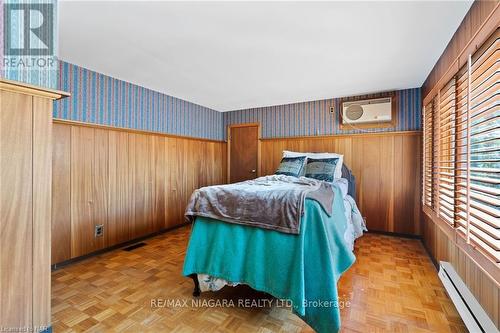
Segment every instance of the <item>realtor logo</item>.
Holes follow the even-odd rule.
[[[52,3],[4,3],[4,56],[54,56],[54,42],[53,23],[54,15]]]

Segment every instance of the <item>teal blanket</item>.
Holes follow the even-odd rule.
[[[343,272],[347,270],[355,261],[355,256],[344,243],[344,233],[347,225],[342,196],[339,188],[335,187],[335,198],[333,204],[333,214],[329,217],[317,202],[307,198],[299,236],[247,226],[228,223],[208,218],[198,217],[194,223],[184,263],[183,275],[187,276],[194,273],[206,274],[233,282],[244,283],[256,290],[268,293],[277,298],[289,300],[293,303],[293,311],[318,332],[337,332],[340,327],[340,314],[338,303],[337,282]]]

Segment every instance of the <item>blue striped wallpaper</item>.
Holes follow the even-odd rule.
[[[407,131],[421,130],[421,109],[420,105],[421,93],[420,88],[416,88],[396,91],[398,107],[398,120],[397,127],[366,130],[340,130],[338,111],[333,114],[329,112],[331,104],[339,111],[341,99],[335,98],[330,99],[248,109],[231,111],[222,113],[215,110],[98,73],[63,61],[59,61],[58,77],[54,88],[70,92],[72,96],[54,103],[54,118],[128,128],[159,132],[176,135],[222,140],[226,139],[227,125],[239,123],[257,122],[261,124],[262,138],[268,138],[359,133],[368,132]],[[54,85],[36,81],[20,80],[47,87]],[[375,93],[366,97],[378,97]],[[16,76],[10,79],[19,80]]]
[[[385,128],[365,130],[339,130],[339,112],[341,100],[336,98],[331,99],[272,106],[240,110],[232,111],[224,113],[224,137],[226,137],[227,125],[241,123],[257,122],[261,124],[261,133],[264,138],[343,134],[350,134],[368,132],[408,131],[421,129],[421,108],[420,104],[421,94],[420,88],[409,89],[396,91],[397,96],[398,118],[397,126],[393,128]],[[334,104],[336,112],[332,115],[329,108]],[[365,97],[378,97],[377,93]]]
[[[54,103],[54,114],[55,118],[150,131],[186,136],[219,140],[223,140],[223,114],[217,111],[117,79],[65,62],[60,60],[58,89],[72,93],[70,97]]]

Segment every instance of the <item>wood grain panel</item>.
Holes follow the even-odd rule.
[[[490,33],[498,27],[498,23],[500,19],[500,9],[498,1],[475,1],[461,23],[459,27],[448,44],[445,50],[436,63],[426,79],[422,87],[422,97],[427,100],[433,97],[451,78],[467,61],[468,54],[472,52],[487,39]]]
[[[422,174],[422,164],[421,160],[422,152],[422,144],[421,137],[411,136],[403,137],[403,148],[401,154],[404,163],[402,167],[403,173],[402,179],[404,184],[403,188],[404,200],[402,208],[404,216],[407,216],[414,221],[421,221],[421,200],[422,184],[421,180]],[[417,223],[412,227],[407,224],[403,224],[399,225],[402,229],[395,228],[396,232],[421,234],[421,223]],[[404,180],[415,180],[410,183]],[[401,197],[395,197],[401,200]]]
[[[404,150],[404,141],[405,137],[401,136],[395,136],[393,142],[394,157],[398,157],[393,159],[393,166],[392,170],[393,178],[393,186],[392,190],[393,200],[399,200],[404,197],[407,190],[404,179],[404,172],[403,168],[404,160],[403,154]],[[408,217],[403,209],[393,210],[393,218],[391,224],[393,228],[392,230],[396,230],[396,224],[399,231],[405,227],[399,225],[399,223],[394,223],[394,221],[405,221]],[[420,205],[418,205],[418,209],[420,209]],[[421,197],[417,195],[418,199]]]
[[[108,164],[109,158],[108,135],[108,131],[103,129],[94,129],[94,155],[92,169],[92,201],[91,208],[93,225],[104,225],[104,235],[99,237],[95,237],[96,249],[101,249],[107,246],[106,234],[108,217],[108,195],[109,183]]]
[[[129,172],[129,136],[127,132],[109,131],[109,160],[109,194],[108,221],[106,233],[108,246],[112,246],[126,241],[130,239],[130,228],[131,218],[134,214],[134,207],[130,204],[132,189],[130,185]],[[61,125],[65,127],[70,126]]]
[[[199,152],[203,147],[203,143],[198,143],[191,141],[186,141],[188,153],[185,157],[187,158],[186,163],[187,167],[193,169],[189,177],[186,177],[186,190],[184,193],[183,202],[186,204],[192,192],[195,188],[195,185],[200,183],[201,166],[200,165]],[[184,175],[187,172],[183,171]]]
[[[262,175],[268,175],[274,173],[275,169],[274,167],[274,163],[273,159],[275,155],[274,150],[274,142],[269,142],[263,141],[262,146],[261,171]],[[296,148],[298,147],[294,147],[293,151],[298,151],[300,150]]]
[[[362,164],[363,158],[362,153],[363,145],[363,141],[361,137],[352,137],[352,148],[351,155],[352,165],[346,165],[351,168],[353,174],[356,178],[356,187],[357,185],[356,194],[357,198],[355,198],[358,204],[358,209],[362,207],[359,207],[361,203],[360,196],[360,186],[362,183]]]
[[[153,142],[150,136],[142,134],[135,134],[129,133],[129,147],[133,149],[129,157],[129,163],[133,165],[133,173],[130,173],[132,181],[135,212],[133,235],[135,237],[143,236],[153,232],[153,201],[154,185],[152,179],[154,175],[153,164]]]
[[[383,207],[379,211],[379,217],[382,224],[381,229],[396,230],[397,232],[411,234],[413,230],[408,230],[404,232],[399,231],[400,224],[394,219],[394,200],[401,200],[401,197],[396,197],[394,194],[394,187],[395,170],[394,166],[396,153],[394,145],[395,137],[384,136],[379,138],[379,154],[384,157],[380,159],[379,176],[379,190],[377,207]],[[413,192],[406,191],[403,193],[411,193]],[[368,191],[367,196],[370,195]],[[406,226],[408,224],[401,224]]]
[[[71,254],[72,258],[77,257],[95,251],[103,246],[101,238],[94,237],[95,229],[95,225],[100,224],[95,219],[96,216],[93,211],[94,201],[94,170],[95,156],[94,152],[95,148],[95,129],[82,127],[72,127],[71,130]]]
[[[180,189],[183,185],[178,176],[180,166],[183,161],[179,157],[177,151],[177,138],[166,138],[166,145],[167,167],[168,174],[167,179],[167,198],[166,202],[167,210],[167,216],[166,227],[175,226],[181,218],[180,215],[181,200]]]
[[[221,156],[221,160],[220,164],[215,164],[216,166],[221,165],[222,165],[221,171],[220,171],[222,174],[222,178],[217,179],[214,183],[220,184],[225,183],[228,177],[227,174],[228,167],[227,164],[228,159],[227,156],[227,145],[225,142],[221,142],[223,143],[218,144],[219,148],[222,152]]]
[[[71,195],[70,190],[71,175],[70,172],[71,158],[70,154],[71,150],[71,127],[59,124],[53,124],[53,132],[52,179],[52,220],[51,251],[52,263],[62,262],[71,258],[71,203],[70,199]]]
[[[33,233],[32,166],[32,96],[1,90],[0,95],[0,189],[0,256],[0,322],[2,327],[32,327],[33,309],[33,282],[32,278],[33,250],[32,245]]]
[[[129,223],[129,234],[128,238],[133,239],[138,237],[136,230],[137,226],[140,222],[137,218],[136,208],[137,206],[137,200],[135,192],[136,192],[137,174],[138,174],[136,164],[136,144],[135,139],[137,134],[131,133],[127,133],[128,149],[128,153],[126,157],[128,161],[128,169],[126,174],[128,179],[129,187],[129,198],[128,205],[130,206],[129,211],[130,213],[128,217]]]
[[[372,134],[306,137],[269,139],[262,139],[262,149],[261,170],[264,175],[273,174],[278,166],[281,159],[283,150],[288,150],[304,152],[336,152],[344,155],[345,164],[352,170],[357,182],[357,202],[362,213],[367,219],[368,229],[374,230],[416,235],[420,235],[420,148],[421,132],[394,132]]]
[[[381,218],[384,217],[387,205],[381,205],[380,192],[386,181],[380,178],[381,166],[381,161],[387,157],[385,156],[381,158],[381,141],[380,137],[366,137],[362,139],[358,138],[355,140],[363,140],[357,145],[361,147],[361,150],[357,152],[363,158],[359,172],[360,177],[357,186],[359,190],[359,200],[361,212],[367,217],[367,224],[369,229],[389,231],[384,228],[386,221]]]
[[[203,186],[209,185],[216,184],[217,179],[222,175],[221,170],[217,170],[212,168],[209,164],[203,163],[205,169],[206,175],[206,180]],[[207,143],[207,158],[214,161],[214,163],[219,164],[221,163],[222,153],[219,148],[220,145],[213,143]]]
[[[167,212],[168,206],[167,202],[168,180],[167,157],[166,153],[167,151],[167,138],[163,137],[153,137],[154,145],[154,150],[155,190],[153,212],[153,230],[160,230],[165,228],[167,223]]]
[[[183,219],[183,214],[187,200],[186,200],[189,191],[187,187],[188,185],[188,174],[184,171],[191,167],[187,164],[188,158],[188,154],[193,153],[188,151],[188,142],[184,140],[176,139],[176,156],[177,162],[174,166],[174,172],[171,176],[171,184],[176,192],[177,199],[173,204],[177,206],[176,209],[176,214],[174,222],[173,220],[174,225],[179,224]]]
[[[40,97],[33,97],[33,132],[32,136],[33,148],[33,235],[33,327],[50,327],[51,299],[51,232],[52,164],[52,100]]]
[[[200,139],[184,138],[158,134],[117,129],[57,121],[54,137],[54,149],[53,166],[57,173],[58,181],[54,180],[53,188],[56,206],[61,209],[61,214],[54,214],[53,227],[67,225],[72,227],[59,229],[58,238],[69,242],[71,251],[61,250],[60,256],[54,257],[52,263],[57,263],[67,259],[70,251],[72,258],[124,242],[184,223],[184,212],[186,204],[193,190],[202,186],[223,183],[225,179],[226,143]],[[104,224],[104,237],[94,238],[94,227],[98,224]],[[64,209],[64,205],[71,208]]]

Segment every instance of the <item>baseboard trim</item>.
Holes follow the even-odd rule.
[[[388,236],[405,238],[412,239],[422,239],[422,236],[420,235],[409,234],[401,233],[389,232],[385,231],[373,230],[369,230],[367,233],[379,234]]]
[[[439,264],[430,251],[425,242],[424,238],[421,238],[421,241],[424,248],[427,254],[430,258],[437,272],[438,270],[439,272]]]
[[[57,271],[57,270],[67,266],[99,255],[119,249],[125,247],[129,246],[133,244],[165,233],[185,226],[192,223],[187,222],[168,228],[162,229],[153,233],[143,236],[118,244],[96,251],[77,257],[66,260],[62,262],[51,265],[51,271]]]

